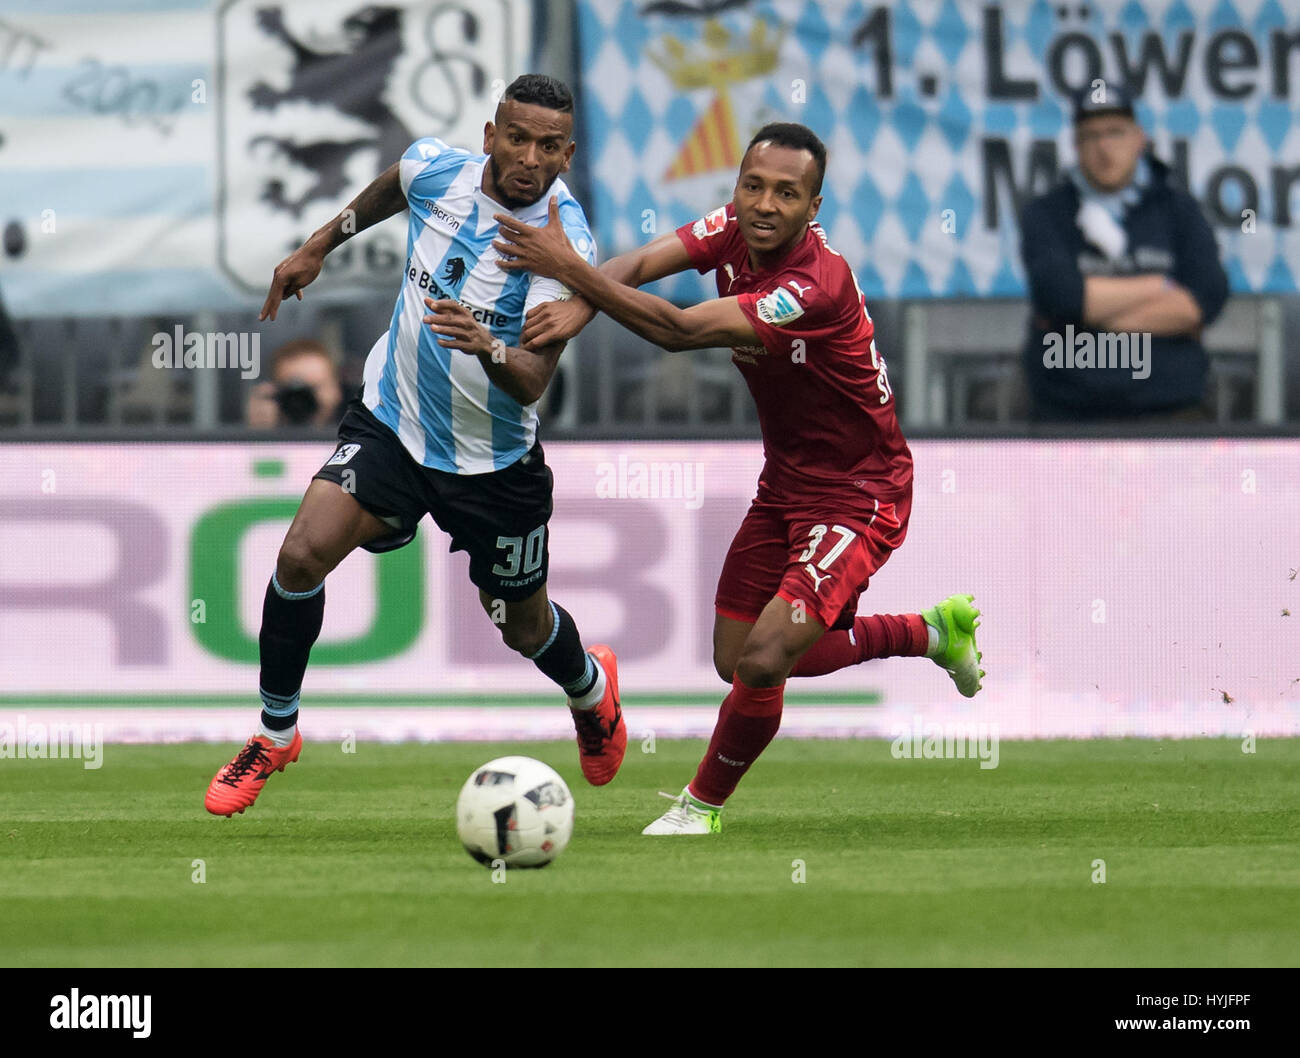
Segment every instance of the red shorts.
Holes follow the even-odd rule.
[[[753,623],[774,596],[800,606],[826,629],[851,627],[860,597],[870,579],[905,538],[911,502],[910,495],[894,503],[880,503],[872,516],[814,517],[803,511],[754,500],[730,547],[719,580],[714,607],[722,617]]]

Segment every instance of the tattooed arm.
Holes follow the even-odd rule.
[[[309,237],[307,241],[276,267],[269,292],[258,320],[274,319],[281,302],[292,294],[302,300],[302,290],[314,280],[320,272],[325,256],[352,236],[402,211],[408,204],[400,182],[400,163],[395,163],[358,194],[345,210]]]

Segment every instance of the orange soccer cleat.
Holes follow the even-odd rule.
[[[616,776],[624,757],[627,741],[627,733],[620,706],[616,655],[609,646],[596,644],[588,652],[604,671],[606,679],[605,695],[596,707],[586,710],[571,709],[577,734],[581,766],[584,776],[591,785],[600,786],[608,783]]]
[[[283,771],[287,764],[298,761],[302,746],[301,734],[295,729],[294,738],[288,747],[277,748],[263,735],[252,736],[233,760],[221,768],[210,784],[205,799],[205,807],[210,813],[230,818],[236,812],[242,813],[254,803],[270,775],[275,771]]]

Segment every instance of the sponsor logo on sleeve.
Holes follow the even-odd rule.
[[[361,447],[360,444],[351,443],[341,445],[334,455],[327,461],[326,466],[337,465],[343,465],[347,463],[354,457]]]
[[[796,297],[782,285],[757,301],[756,308],[757,314],[762,321],[774,326],[784,326],[801,317],[805,310]]]
[[[591,240],[585,235],[580,233],[575,236],[571,236],[569,240],[576,252],[585,259],[590,259],[592,249]]]
[[[722,205],[694,223],[692,227],[692,234],[698,239],[702,239],[722,231],[727,223],[726,207]]]

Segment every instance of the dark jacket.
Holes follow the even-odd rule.
[[[1118,276],[1163,273],[1188,290],[1200,307],[1205,326],[1219,315],[1227,296],[1227,278],[1220,261],[1215,237],[1194,198],[1170,180],[1170,168],[1149,154],[1150,179],[1137,201],[1125,209],[1122,224],[1129,240],[1125,256],[1113,261],[1086,242],[1076,223],[1081,195],[1069,177],[1049,192],[1031,201],[1020,217],[1021,247],[1033,309],[1023,358],[1029,388],[1037,414],[1048,417],[1117,417],[1196,406],[1204,396],[1208,359],[1197,336],[1152,336],[1150,351],[1150,376],[1134,379],[1130,371],[1117,368],[1050,368],[1044,365],[1045,338],[1049,332],[1060,334],[1069,323],[1082,332],[1084,275]]]
[[[18,365],[20,360],[20,349],[17,335],[5,310],[4,302],[0,298],[0,389],[4,388],[11,373]]]

